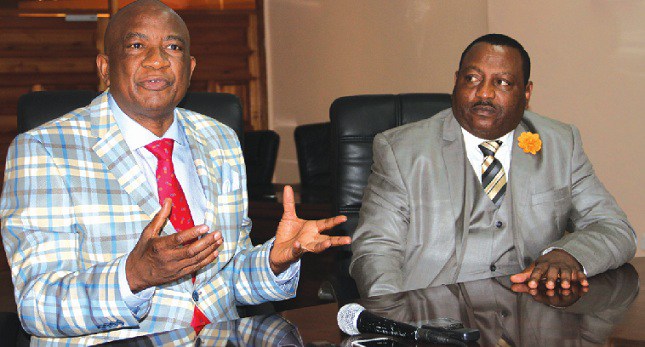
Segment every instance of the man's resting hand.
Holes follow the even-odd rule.
[[[534,289],[538,287],[539,281],[546,280],[546,289],[554,289],[558,280],[560,281],[560,286],[565,289],[571,288],[571,282],[578,282],[583,286],[588,286],[587,278],[582,269],[582,267],[575,258],[564,250],[555,249],[547,253],[538,257],[534,263],[520,273],[511,276],[510,278],[513,283],[523,283],[527,282],[529,288]]]

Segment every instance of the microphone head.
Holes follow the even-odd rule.
[[[365,309],[364,307],[358,304],[354,303],[349,303],[340,308],[337,316],[337,320],[339,328],[345,333],[349,335],[356,335],[361,334],[357,327],[357,321],[359,316]]]

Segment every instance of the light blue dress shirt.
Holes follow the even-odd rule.
[[[175,117],[172,124],[162,137],[158,137],[125,114],[119,107],[111,95],[109,93],[108,101],[116,122],[129,148],[132,152],[138,165],[141,169],[150,188],[153,192],[157,192],[156,170],[157,164],[157,158],[144,147],[148,144],[163,138],[169,138],[175,141],[172,159],[175,170],[175,174],[186,195],[187,200],[195,225],[203,224],[206,205],[206,198],[196,171],[185,132]],[[135,294],[131,292],[127,279],[125,267],[127,257],[124,257],[118,267],[119,287],[121,295],[129,309],[141,319],[150,308],[150,300],[155,292],[155,287],[150,287]],[[284,288],[296,286],[300,267],[300,260],[292,265],[285,271],[274,278],[277,284]],[[269,266],[268,256],[265,263]]]

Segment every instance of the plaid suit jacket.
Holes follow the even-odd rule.
[[[148,309],[134,314],[125,305],[118,289],[117,267],[134,247],[142,231],[160,208],[156,192],[149,188],[112,115],[106,91],[88,105],[16,137],[9,149],[0,207],[3,243],[11,267],[19,316],[26,331],[45,344],[56,341],[37,337],[82,336],[71,342],[87,344],[173,329],[189,325],[196,304],[213,322],[238,318],[235,304],[255,304],[271,300],[282,300],[295,296],[295,289],[283,290],[273,282],[267,259],[271,243],[252,247],[249,236],[251,222],[247,215],[246,173],[240,144],[233,130],[210,118],[178,107],[175,112],[187,135],[195,166],[207,199],[205,222],[212,231],[221,230],[224,242],[220,247],[218,259],[198,272],[193,286],[190,276],[157,287]],[[168,222],[161,234],[171,234],[176,232]]]

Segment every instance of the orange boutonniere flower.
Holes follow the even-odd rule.
[[[541,149],[542,143],[540,139],[539,134],[535,134],[530,132],[523,132],[518,139],[518,144],[520,148],[522,148],[525,153],[530,153],[534,155]]]

